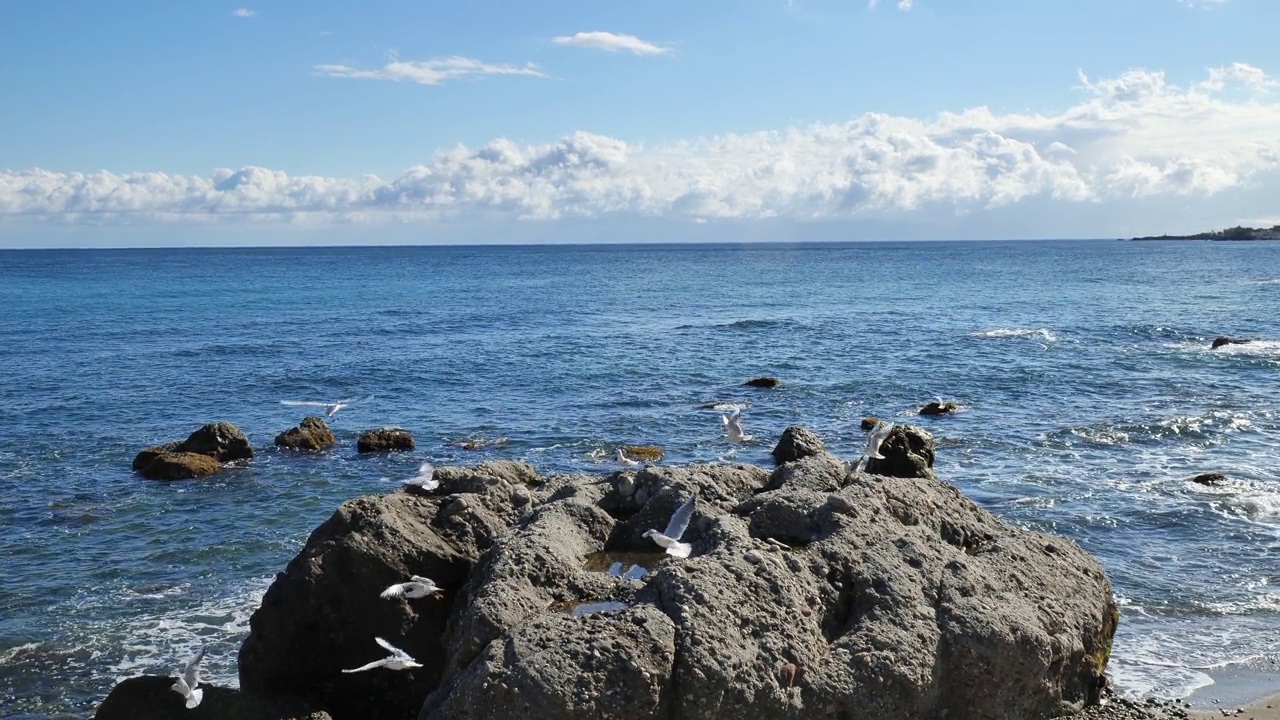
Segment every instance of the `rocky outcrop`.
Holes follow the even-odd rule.
[[[416,444],[411,434],[403,429],[395,428],[381,428],[367,431],[361,434],[357,441],[357,452],[362,453],[367,453],[391,451],[409,451],[415,449]]]
[[[927,432],[918,426],[905,425],[895,425],[879,448],[883,459],[869,459],[865,469],[867,473],[892,477],[933,479],[935,476],[932,470],[935,458],[933,437]]]
[[[238,662],[242,689],[256,693],[314,696],[338,718],[401,718],[414,715],[426,694],[440,682],[447,660],[444,637],[447,621],[456,608],[467,605],[467,581],[474,563],[526,511],[533,498],[528,485],[539,481],[528,465],[500,461],[464,469],[439,467],[434,474],[441,484],[433,494],[403,492],[348,501],[310,536],[304,548],[273,583],[250,622],[250,633],[241,648]],[[380,669],[352,674],[340,673],[383,656],[373,639],[380,636],[415,657],[424,667],[409,673]],[[415,574],[430,577],[444,589],[444,599],[388,600],[378,596],[382,590]]]
[[[141,676],[125,680],[116,685],[94,714],[95,720],[179,720],[185,718],[192,720],[332,720],[331,716],[312,701],[296,698],[259,696],[219,687],[202,684],[203,698],[197,708],[187,709],[181,696],[170,689],[174,682],[174,677]]]
[[[865,431],[870,431],[883,422],[883,421],[878,418],[869,416],[861,419],[860,428]]]
[[[312,451],[324,449],[332,446],[336,438],[322,418],[310,416],[303,419],[300,424],[277,435],[274,442],[276,446],[293,450]]]
[[[790,426],[784,430],[778,442],[772,451],[772,456],[776,463],[780,464],[797,460],[820,453],[824,447],[822,441],[812,432],[802,427],[796,426]]]
[[[955,402],[943,402],[933,401],[920,408],[918,412],[919,415],[941,415],[954,413],[958,407]]]
[[[660,447],[652,445],[630,445],[621,447],[624,453],[628,458],[644,462],[656,462],[662,459],[664,455],[664,451]]]
[[[144,449],[134,457],[132,469],[148,479],[166,480],[188,479],[210,475],[221,469],[223,463],[253,458],[253,452],[247,438],[235,425],[225,422],[207,424],[194,432],[185,441],[176,441]]]
[[[778,378],[769,376],[763,376],[750,379],[744,383],[744,386],[763,388],[775,388],[781,385],[781,382]]]
[[[1216,472],[1202,473],[1189,478],[1191,482],[1207,486],[1218,486],[1226,483],[1227,478],[1224,474]]]
[[[884,717],[911,720],[1043,719],[1074,711],[1097,699],[1118,614],[1104,573],[1094,560],[1067,540],[1004,525],[949,486],[931,479],[932,440],[919,428],[897,427],[882,447],[884,469],[927,475],[910,478],[848,472],[843,462],[820,449],[769,472],[746,464],[652,467],[602,476],[538,476],[526,465],[506,462],[436,470],[440,488],[350,500],[317,530],[264,597],[240,654],[240,685],[246,692],[311,696],[337,719],[418,717],[422,720],[648,718],[710,720]],[[674,509],[690,495],[698,499],[684,538],[694,549],[687,560],[663,555],[643,531],[664,528]],[[385,637],[424,664],[420,670],[340,673],[380,657],[372,637]],[[412,574],[427,575],[444,587],[444,600],[383,600],[378,591]]]
[[[1215,338],[1212,342],[1211,349],[1216,349],[1225,345],[1234,344],[1242,344],[1250,342],[1248,339],[1239,339],[1223,336]]]

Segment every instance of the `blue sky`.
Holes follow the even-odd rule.
[[[1279,3],[1268,0],[1162,0],[1043,2],[924,0],[750,2],[432,3],[425,2],[69,3],[0,1],[0,245],[128,243],[130,237],[170,237],[174,227],[196,227],[202,243],[229,237],[256,242],[353,240],[418,241],[576,237],[624,230],[625,239],[693,239],[765,232],[766,239],[998,236],[1023,213],[1066,219],[1034,236],[1190,229],[1280,216]]]

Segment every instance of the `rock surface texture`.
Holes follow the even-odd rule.
[[[797,460],[823,452],[824,448],[822,441],[812,432],[804,428],[796,426],[790,426],[784,430],[778,442],[772,451],[772,455],[776,463],[780,464]]]
[[[253,458],[253,452],[247,437],[234,425],[225,421],[205,425],[194,432],[184,441],[176,441],[144,449],[135,456],[131,468],[148,479],[167,480],[188,479],[210,475],[221,469],[223,463]]]
[[[395,451],[407,451],[415,449],[416,444],[411,434],[404,430],[397,428],[381,428],[367,431],[361,434],[357,441],[357,452],[364,453]]]
[[[303,419],[300,424],[277,435],[274,442],[276,446],[295,450],[312,451],[324,449],[332,446],[335,441],[335,437],[323,419],[315,416],[310,416]]]
[[[197,708],[187,709],[181,696],[170,689],[174,682],[174,677],[142,676],[128,679],[116,685],[94,714],[95,720],[179,720],[185,718],[191,720],[332,720],[331,716],[311,701],[294,698],[274,697],[268,698],[219,687],[202,684],[203,698]]]
[[[772,720],[883,718],[899,720],[1031,720],[1076,712],[1097,699],[1118,615],[1108,582],[1097,562],[1066,539],[1009,527],[931,475],[932,440],[919,428],[899,426],[882,447],[882,470],[915,474],[903,477],[847,472],[845,463],[820,449],[771,471],[748,465],[655,466],[603,476],[539,476],[526,464],[503,462],[436,470],[441,487],[349,500],[317,530],[267,592],[240,653],[240,682],[245,693],[309,697],[339,720],[417,717],[421,720],[611,719]],[[698,501],[684,540],[694,548],[687,560],[664,555],[643,532],[664,528],[675,508],[693,494]],[[375,635],[401,647],[425,666],[413,671],[340,672],[382,657]],[[444,599],[384,600],[380,590],[413,574],[430,576],[446,590]]]

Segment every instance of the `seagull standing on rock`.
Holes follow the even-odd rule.
[[[686,558],[690,555],[692,548],[690,544],[680,542],[681,537],[687,529],[696,503],[697,497],[695,493],[676,510],[664,532],[660,533],[653,529],[646,530],[642,536],[646,538],[651,538],[657,544],[665,549],[666,553],[679,558]]]
[[[382,647],[390,653],[387,657],[374,661],[355,669],[343,669],[342,673],[353,673],[365,671],[379,667],[384,667],[391,670],[407,670],[424,667],[405,652],[379,637],[375,637],[375,641]]]
[[[199,680],[199,665],[206,651],[202,648],[182,666],[178,668],[175,681],[171,689],[184,697],[186,709],[195,709],[202,700],[203,690],[198,688]]]
[[[438,599],[443,597],[442,589],[438,587],[434,581],[428,578],[414,575],[406,582],[391,585],[381,593],[380,597],[385,599],[398,598],[416,599],[428,596]]]
[[[745,434],[741,424],[741,414],[740,410],[736,410],[732,415],[722,416],[722,421],[725,427],[725,436],[732,442],[739,443],[743,443],[751,440],[753,436]]]

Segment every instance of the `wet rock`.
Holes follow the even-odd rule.
[[[822,452],[824,448],[820,439],[812,432],[802,427],[796,426],[790,426],[784,430],[772,453],[775,463],[780,464],[790,462]]]
[[[170,689],[174,681],[173,677],[148,675],[127,679],[117,684],[98,708],[94,716],[95,720],[178,720],[184,718],[192,720],[332,720],[331,716],[313,701],[280,696],[266,697],[201,683],[204,698],[196,708],[187,709],[181,696]]]
[[[144,449],[136,455],[132,463],[132,469],[148,479],[167,480],[187,479],[211,475],[221,469],[223,463],[252,458],[253,452],[246,437],[235,425],[225,422],[206,424],[194,432],[185,441],[176,441]]]
[[[1208,486],[1218,486],[1226,483],[1227,478],[1224,474],[1215,472],[1197,474],[1190,479],[1191,482]]]
[[[276,446],[295,450],[310,451],[325,449],[332,446],[336,438],[322,418],[314,416],[310,416],[303,419],[300,424],[277,435],[274,441]]]
[[[932,468],[934,461],[934,442],[932,436],[920,427],[908,425],[895,425],[880,447],[880,452],[884,459],[869,459],[865,469],[866,473],[895,477],[904,477],[935,478]]]
[[[954,413],[958,407],[955,402],[939,402],[935,401],[927,404],[918,411],[918,415],[941,415]]]
[[[1211,349],[1216,349],[1225,345],[1234,344],[1244,344],[1250,342],[1250,340],[1244,339],[1239,339],[1223,336],[1215,338],[1212,342]]]
[[[878,418],[869,416],[863,418],[860,423],[860,428],[865,431],[869,431],[873,429],[884,421],[883,421]]]
[[[763,376],[750,379],[744,383],[744,386],[763,388],[775,388],[781,385],[781,382],[778,378],[769,376]]]
[[[247,438],[236,425],[226,422],[218,422],[205,425],[192,433],[180,446],[181,451],[207,455],[222,463],[253,458],[253,451]]]
[[[367,431],[361,434],[357,441],[357,452],[362,453],[384,452],[391,451],[409,451],[415,449],[416,443],[410,433],[402,429],[396,428],[382,428]]]
[[[664,455],[664,451],[660,447],[651,445],[629,445],[622,448],[625,455],[631,459],[646,462],[656,462],[662,459]]]

